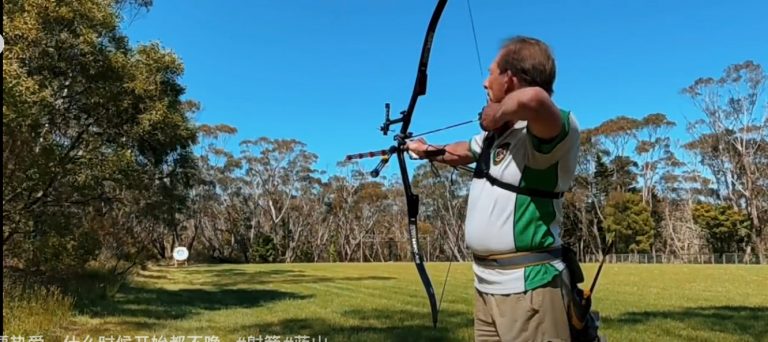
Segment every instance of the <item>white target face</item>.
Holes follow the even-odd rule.
[[[184,247],[178,247],[174,249],[173,254],[175,260],[179,261],[183,261],[187,259],[189,255],[188,250]]]

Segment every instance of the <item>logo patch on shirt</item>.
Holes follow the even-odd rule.
[[[507,142],[498,146],[494,151],[493,162],[495,166],[499,165],[506,157],[508,155],[508,151],[511,145],[511,144]]]

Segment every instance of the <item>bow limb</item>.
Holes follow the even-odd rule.
[[[398,147],[396,152],[405,193],[408,215],[408,231],[411,242],[412,256],[422,283],[428,296],[432,317],[433,327],[437,326],[439,309],[436,301],[435,292],[425,267],[423,255],[420,250],[418,235],[419,196],[413,193],[409,178],[405,156],[405,149],[406,139],[410,138],[409,127],[419,97],[426,94],[427,84],[427,70],[431,49],[436,28],[448,0],[439,0],[434,10],[428,26],[423,44],[413,91],[407,108],[400,119],[401,123],[400,132],[396,138]]]
[[[408,217],[408,232],[411,242],[412,256],[422,283],[427,294],[431,310],[433,327],[437,327],[438,315],[438,310],[435,292],[428,274],[425,267],[423,255],[420,250],[418,234],[418,228],[419,196],[413,193],[411,187],[405,162],[405,158],[403,152],[398,152],[398,157],[406,198]]]
[[[412,94],[407,108],[402,119],[402,123],[400,131],[401,135],[407,134],[415,107],[419,97],[426,94],[428,78],[427,72],[432,45],[438,22],[447,3],[447,0],[439,0],[434,10],[430,20],[422,47],[416,78]]]

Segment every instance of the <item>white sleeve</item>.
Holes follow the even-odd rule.
[[[472,137],[469,141],[470,152],[471,152],[475,161],[477,161],[479,157],[483,144],[484,139],[487,133],[488,132],[480,132],[482,133],[476,135]]]

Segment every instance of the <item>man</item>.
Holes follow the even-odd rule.
[[[476,169],[470,189],[465,227],[467,245],[475,255],[474,269],[476,293],[475,316],[475,339],[479,341],[571,341],[567,311],[571,295],[568,274],[561,255],[560,223],[562,219],[562,193],[568,189],[574,177],[578,155],[579,133],[578,124],[568,111],[560,110],[551,99],[555,77],[555,62],[547,45],[538,39],[517,36],[506,42],[491,65],[484,84],[489,100],[481,115],[481,126],[484,131],[467,142],[458,142],[440,147],[428,144],[422,139],[410,141],[406,147],[417,156],[456,166],[476,163]]]

